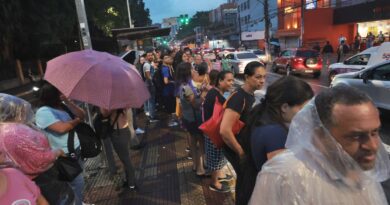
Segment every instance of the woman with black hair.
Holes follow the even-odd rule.
[[[68,142],[69,133],[84,119],[85,113],[84,111],[70,100],[65,97],[58,89],[46,81],[40,89],[40,100],[41,106],[36,113],[36,124],[47,136],[52,149],[62,149],[66,155],[69,155]],[[81,172],[70,184],[76,196],[76,205],[81,205],[83,199],[84,179]],[[80,156],[81,152],[80,147],[80,143],[76,132],[74,132],[74,148],[77,156],[70,156],[78,159],[82,168],[83,166],[83,162]],[[73,120],[66,110],[65,105],[75,117]]]
[[[231,176],[223,176],[222,168],[228,163],[223,154],[222,149],[216,147],[212,142],[208,136],[205,137],[206,162],[209,170],[212,171],[211,176],[212,181],[208,189],[222,193],[231,191],[229,185],[223,182],[233,179]],[[219,103],[223,104],[225,101],[223,94],[231,89],[234,83],[234,77],[231,71],[222,71],[218,73],[216,80],[208,92],[205,98],[203,105],[203,117],[204,122],[208,120],[212,117],[216,100],[217,98]],[[214,70],[213,71],[217,72],[219,71]]]
[[[286,76],[276,81],[267,88],[267,92],[265,98],[261,100],[261,103],[254,107],[248,119],[248,123],[244,129],[243,132],[242,146],[244,147],[244,151],[251,157],[258,171],[260,171],[263,164],[270,159],[283,150],[287,138],[288,128],[291,121],[295,115],[314,95],[314,94],[309,84],[293,76]]]
[[[192,64],[184,62],[180,64],[179,63],[176,75],[176,93],[180,100],[180,104],[182,108],[182,119],[184,126],[190,135],[190,147],[194,164],[193,168],[198,176],[204,176],[206,172],[205,172],[203,164],[204,152],[204,142],[203,133],[199,129],[201,122],[201,105],[204,100],[202,96],[202,91],[195,86],[191,76]]]
[[[276,81],[267,88],[267,92],[265,98],[261,100],[261,103],[255,106],[250,113],[246,126],[240,134],[240,144],[246,154],[246,160],[240,164],[242,172],[246,176],[240,189],[244,190],[245,204],[247,204],[255,186],[257,174],[261,169],[262,165],[277,154],[283,151],[287,137],[289,124],[294,116],[314,95],[314,94],[309,84],[293,76],[286,76]]]
[[[233,93],[227,103],[222,120],[220,129],[220,133],[224,142],[225,142],[224,151],[225,156],[232,165],[237,175],[236,190],[236,204],[247,204],[251,195],[247,193],[243,186],[244,175],[242,172],[240,164],[245,163],[248,153],[245,153],[244,150],[238,141],[232,130],[235,123],[239,120],[245,123],[248,123],[248,117],[253,105],[255,101],[254,92],[260,89],[264,86],[266,74],[267,73],[266,69],[262,63],[253,61],[247,64],[244,71],[245,83]]]

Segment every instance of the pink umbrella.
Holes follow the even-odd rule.
[[[150,97],[150,95],[140,75],[133,65],[128,64],[120,58],[104,52],[100,52],[92,50],[84,50],[65,54],[51,60],[47,63],[47,67],[44,78],[60,90],[65,96],[75,100],[86,102],[106,109],[129,108],[136,108],[141,107],[144,102]]]

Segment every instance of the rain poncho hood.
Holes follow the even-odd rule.
[[[51,149],[48,141],[44,134],[26,125],[18,123],[0,123],[0,153],[4,154],[5,158],[1,163],[0,161],[0,167],[9,166],[13,167],[18,168],[25,174],[30,175],[31,178],[45,171],[51,167],[56,159],[56,154]]]
[[[34,118],[34,114],[32,109],[30,103],[20,98],[10,95],[4,93],[0,93],[0,122],[15,122],[32,125],[33,123]]]
[[[332,136],[328,130],[321,121],[318,115],[313,98],[294,118],[289,128],[289,132],[286,143],[287,150],[268,161],[263,167],[256,181],[256,185],[249,204],[352,204],[356,205],[365,204],[387,204],[383,190],[379,182],[383,181],[389,178],[390,174],[390,164],[388,154],[385,150],[381,141],[377,154],[375,166],[371,171],[363,171],[358,164],[342,147]]]

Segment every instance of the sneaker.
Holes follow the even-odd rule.
[[[231,191],[230,187],[226,184],[225,183],[221,183],[222,186],[219,189],[213,185],[214,184],[209,185],[209,189],[216,192],[222,193],[226,193]]]
[[[149,112],[145,112],[146,117],[147,116],[150,116],[150,113]]]
[[[178,125],[178,123],[174,121],[172,121],[168,123],[168,127],[173,127]]]
[[[188,152],[190,152],[190,148],[188,147],[186,147],[185,151]]]
[[[82,202],[82,205],[93,205],[95,204],[86,203]]]
[[[154,123],[159,121],[160,120],[156,119],[151,118],[149,121],[150,123]]]
[[[135,185],[132,185],[128,186],[128,187],[130,191],[135,191],[136,190],[136,186]]]
[[[226,182],[231,181],[234,177],[231,175],[225,174],[227,175],[223,178],[219,178],[217,179],[221,182]]]
[[[140,128],[137,128],[135,131],[136,134],[143,134],[146,132]]]

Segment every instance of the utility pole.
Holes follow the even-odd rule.
[[[129,28],[133,28],[135,26],[132,24],[131,15],[130,6],[129,1],[131,0],[126,0],[128,13],[129,27]]]
[[[90,36],[87,18],[85,10],[85,7],[84,0],[75,0],[75,3],[78,17],[80,32],[81,37],[82,41],[83,49],[92,49],[91,37]]]
[[[270,32],[270,26],[271,26],[270,22],[269,11],[269,7],[268,0],[264,0],[263,4],[264,12],[265,31],[264,38],[265,36],[265,51],[267,58],[269,58],[270,50],[269,50]],[[267,59],[268,61],[271,59]]]
[[[301,47],[303,46],[303,42],[304,28],[304,16],[305,4],[305,0],[301,0],[301,26],[300,39],[299,46]]]

